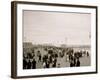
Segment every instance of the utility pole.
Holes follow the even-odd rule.
[[[91,39],[91,33],[89,31],[89,39]]]
[[[65,42],[66,46],[68,42],[68,38],[66,37],[65,37]]]

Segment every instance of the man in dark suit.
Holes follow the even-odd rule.
[[[32,64],[32,69],[36,69],[36,63],[35,59],[33,59]]]

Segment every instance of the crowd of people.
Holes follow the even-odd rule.
[[[29,49],[29,51],[26,50],[28,49],[24,49],[23,58],[23,69],[36,69],[37,67],[37,63],[41,63],[40,66],[41,64],[41,68],[57,68],[55,67],[59,68],[62,67],[58,60],[58,58],[62,58],[65,57],[65,61],[62,61],[65,62],[66,65],[68,61],[70,65],[70,67],[80,67],[81,61],[80,63],[80,58],[84,56],[88,56],[87,57],[89,56],[89,52],[85,50],[86,51],[80,51],[82,50],[76,51],[72,48],[68,48],[54,47],[38,47],[36,48]]]

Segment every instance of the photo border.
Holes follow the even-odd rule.
[[[35,77],[33,78],[38,77],[45,77],[56,76],[60,76],[73,75],[88,74],[93,74],[98,72],[98,64],[97,66],[98,62],[98,53],[97,55],[98,47],[98,24],[97,26],[98,22],[98,17],[97,19],[98,13],[97,15],[98,11],[98,10],[97,6],[93,6],[83,5],[78,5],[68,4],[64,4],[50,3],[46,3],[36,2],[32,2],[18,1],[12,1],[11,4],[11,77],[16,79],[19,78],[30,78]],[[96,55],[95,53],[96,57],[96,71],[94,72],[87,72],[73,73],[69,73],[57,74],[43,75],[28,76],[17,76],[17,4],[26,4],[31,5],[29,4],[33,5],[32,4],[36,5],[40,5],[53,6],[65,7],[69,7],[84,8],[91,8],[96,9],[96,26],[95,24],[96,28]]]

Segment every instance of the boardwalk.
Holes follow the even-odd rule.
[[[37,55],[37,51],[39,50],[41,54],[41,58],[42,57],[47,54],[48,54],[43,48],[39,48],[34,50],[35,55],[34,59],[35,57],[36,63],[36,69],[44,68],[43,67],[43,61],[39,61],[39,57]],[[67,60],[66,55],[62,57],[59,57],[58,55],[56,65],[57,68],[58,64],[60,64],[60,67],[70,67],[70,62]],[[91,64],[91,56],[90,56],[82,55],[84,56],[80,57],[80,66],[90,66]],[[52,68],[52,64],[50,64],[50,68]],[[90,55],[90,53],[88,54]],[[89,50],[89,52],[90,52],[90,51]]]

